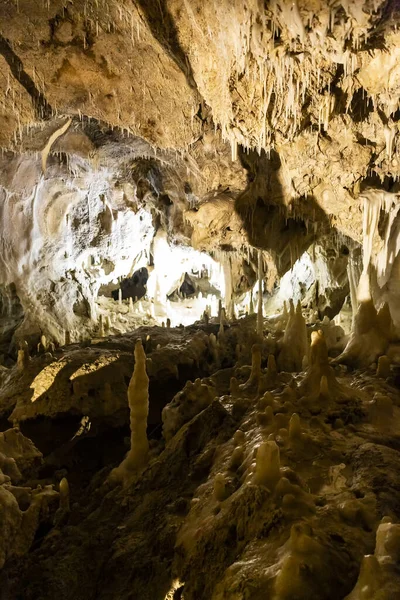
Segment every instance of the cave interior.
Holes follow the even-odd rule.
[[[400,595],[400,1],[394,0],[0,0],[0,600],[396,600]]]

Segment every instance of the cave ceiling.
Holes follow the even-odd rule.
[[[367,2],[316,0],[257,2],[164,0],[160,2],[128,1],[4,0],[0,8],[0,96],[0,147],[20,152],[42,151],[54,130],[70,117],[74,122],[58,149],[92,158],[101,150],[102,138],[93,131],[88,136],[86,122],[95,122],[99,131],[112,127],[129,137],[139,137],[157,149],[174,149],[201,164],[208,153],[214,153],[217,175],[201,172],[209,187],[219,188],[236,179],[237,170],[220,147],[226,142],[235,157],[237,144],[244,150],[277,151],[282,162],[278,176],[265,181],[269,202],[288,204],[294,198],[312,196],[344,231],[351,232],[348,210],[363,180],[374,172],[379,178],[396,177],[399,171],[397,144],[400,79],[397,2],[371,0]],[[124,160],[124,144],[117,155]]]
[[[3,219],[14,229],[30,227],[6,207],[4,198],[25,199],[42,186],[50,187],[43,213],[64,214],[69,201],[61,187],[85,189],[96,180],[97,194],[111,193],[118,199],[110,211],[128,210],[151,206],[154,229],[163,228],[173,244],[189,244],[208,253],[248,253],[248,246],[264,250],[270,273],[284,274],[311,244],[329,233],[360,244],[362,240],[362,195],[366,188],[376,188],[397,194],[400,156],[399,127],[400,62],[399,6],[398,0],[282,0],[260,1],[142,0],[2,0],[0,7],[0,184],[3,196]],[[12,234],[3,235],[3,284],[21,279],[21,263],[27,264],[33,241],[17,253]],[[60,212],[54,211],[54,198],[63,195]]]

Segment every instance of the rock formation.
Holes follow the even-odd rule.
[[[33,600],[107,598],[155,600],[227,600],[268,597],[277,600],[392,600],[400,595],[399,557],[400,297],[400,6],[398,0],[217,0],[3,0],[0,13],[0,597]]]

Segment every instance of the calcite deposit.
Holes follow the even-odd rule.
[[[400,4],[391,0],[1,0],[0,15],[0,600],[393,600],[400,597],[400,102]]]

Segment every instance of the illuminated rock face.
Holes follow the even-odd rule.
[[[45,178],[40,173],[40,162],[32,158],[24,157],[8,164],[8,173],[13,173],[7,187],[1,189],[1,216],[5,227],[2,234],[1,277],[3,286],[13,285],[26,317],[20,329],[21,337],[36,334],[41,329],[51,338],[61,343],[66,329],[75,337],[81,325],[96,319],[95,301],[99,287],[139,266],[148,250],[154,232],[150,214],[142,208],[133,212],[125,195],[114,187],[109,172],[88,170],[82,165],[76,165],[75,178],[65,171],[64,180],[59,170],[55,176],[49,168]]]

